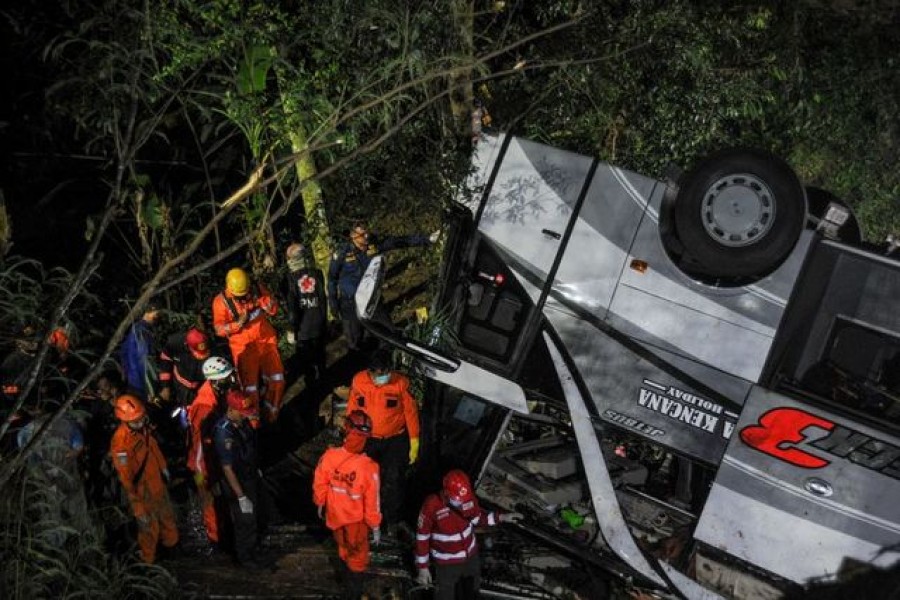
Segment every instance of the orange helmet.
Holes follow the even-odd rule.
[[[51,346],[53,346],[59,352],[63,354],[68,352],[70,345],[70,340],[64,327],[56,327],[51,333],[48,340]]]
[[[116,399],[115,404],[115,415],[120,421],[128,423],[138,420],[147,415],[146,410],[142,402],[136,396],[129,394],[123,394]]]
[[[250,286],[250,282],[248,274],[242,269],[238,268],[235,268],[228,271],[226,275],[226,290],[233,295],[239,297],[247,294]]]

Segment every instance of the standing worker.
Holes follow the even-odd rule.
[[[419,513],[416,537],[415,558],[418,584],[429,586],[436,579],[435,600],[452,600],[456,598],[477,598],[480,586],[481,572],[475,530],[477,526],[493,526],[504,522],[515,523],[522,519],[522,514],[513,512],[496,514],[480,507],[469,478],[463,470],[450,470],[445,476],[441,492],[427,496]],[[434,560],[436,576],[433,580],[429,567],[430,559]]]
[[[233,359],[246,394],[251,397],[255,404],[262,407],[266,421],[272,423],[276,422],[285,389],[284,370],[277,346],[277,333],[267,318],[277,313],[277,302],[261,283],[252,284],[245,270],[235,268],[227,272],[225,290],[214,298],[212,307],[214,326],[216,334],[227,339],[231,350]],[[263,402],[259,404],[259,386],[260,374],[266,387]]]
[[[258,510],[260,506],[260,477],[258,467],[256,432],[249,424],[248,419],[256,415],[256,406],[251,397],[238,390],[232,389],[226,395],[226,413],[215,425],[215,448],[222,471],[234,532],[234,557],[239,565],[252,568],[259,568],[263,566],[253,554],[258,536]]]
[[[305,377],[305,385],[308,390],[324,375],[326,363],[326,329],[327,321],[325,284],[322,271],[314,266],[310,266],[304,247],[297,242],[289,246],[286,251],[286,259],[289,272],[287,278],[287,307],[292,330],[288,333],[288,342],[296,345],[296,362],[300,371]]]
[[[121,423],[113,435],[110,450],[111,457],[138,524],[138,542],[142,560],[147,563],[154,563],[159,540],[165,548],[174,548],[179,539],[174,514],[166,487],[168,476],[166,461],[149,426],[149,418],[143,404],[135,395],[123,394],[116,399],[115,414]]]
[[[138,394],[139,398],[145,402],[153,398],[153,385],[156,375],[153,361],[155,357],[155,343],[153,329],[159,318],[159,311],[156,306],[148,305],[141,318],[133,323],[129,329],[120,347],[119,356],[127,385]]]
[[[347,570],[345,578],[348,598],[357,598],[362,594],[365,583],[365,572],[369,563],[369,530],[373,530],[373,545],[380,544],[380,526],[382,519],[379,503],[379,466],[362,451],[372,431],[372,421],[366,413],[356,410],[349,413],[344,422],[344,441],[342,446],[328,449],[321,457],[314,472],[313,497],[320,518],[325,518],[326,525],[332,532],[338,547],[339,555]]]
[[[84,450],[84,436],[81,428],[69,413],[65,413],[49,426],[26,461],[26,473],[48,493],[47,500],[31,506],[41,513],[41,522],[48,524],[47,531],[42,532],[53,545],[61,547],[69,536],[89,533],[91,525],[83,482],[77,463]],[[45,424],[61,406],[61,401],[55,398],[44,400],[38,407],[38,415],[17,433],[18,448],[24,448],[33,439],[35,432]],[[60,524],[67,527],[57,528]]]
[[[219,531],[219,517],[212,488],[221,480],[221,469],[215,448],[214,438],[216,425],[225,412],[227,404],[227,393],[237,384],[232,365],[222,357],[209,357],[203,364],[203,375],[206,381],[199,389],[194,400],[187,410],[187,418],[190,429],[190,436],[187,460],[187,466],[193,475],[201,508],[210,551],[217,548],[220,540]]]
[[[203,373],[203,363],[209,358],[211,353],[207,336],[197,328],[191,328],[185,333],[179,332],[170,336],[160,354],[160,371],[159,378],[161,387],[160,396],[166,402],[174,401],[177,407],[186,407],[192,403],[198,391],[206,380]]]
[[[361,371],[354,376],[349,393],[347,411],[362,410],[372,419],[372,434],[365,446],[366,454],[379,463],[382,480],[382,491],[385,535],[393,535],[395,526],[399,522],[403,508],[404,494],[403,478],[406,466],[414,463],[418,458],[420,429],[417,403],[409,391],[409,381],[407,377],[391,370],[390,353],[380,350],[374,354],[367,370]]]
[[[355,294],[363,275],[371,260],[375,255],[392,250],[417,246],[426,246],[433,240],[425,235],[388,236],[378,237],[370,234],[365,223],[357,222],[351,228],[348,240],[339,245],[330,262],[328,276],[328,298],[331,311],[334,316],[341,319],[348,349],[352,351],[360,350],[363,342],[364,330],[356,313]],[[389,318],[383,308],[375,319],[390,322]]]

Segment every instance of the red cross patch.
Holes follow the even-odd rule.
[[[307,275],[303,275],[298,281],[298,286],[301,292],[305,294],[311,293],[315,292],[316,284],[315,278],[311,277]]]

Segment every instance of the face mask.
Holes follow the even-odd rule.
[[[129,428],[136,431],[143,429],[147,425],[149,421],[149,417],[145,416],[137,420],[128,422],[126,423]]]
[[[373,381],[376,385],[381,386],[389,383],[390,379],[390,372],[385,374],[377,375],[373,376]]]

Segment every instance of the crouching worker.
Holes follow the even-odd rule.
[[[255,557],[254,552],[258,537],[260,498],[260,477],[258,468],[256,431],[250,424],[249,419],[257,416],[257,407],[253,399],[241,391],[232,389],[227,392],[226,399],[227,411],[215,426],[215,446],[224,479],[234,531],[234,552],[236,562],[241,566],[252,568],[261,568],[265,565]]]
[[[346,590],[348,598],[357,598],[362,595],[365,584],[365,572],[369,563],[369,528],[373,530],[373,545],[380,544],[380,526],[382,518],[379,502],[379,466],[362,451],[372,431],[372,421],[366,413],[356,410],[348,415],[344,423],[344,446],[330,448],[322,456],[315,470],[313,485],[313,499],[320,517],[324,516],[326,525],[333,533],[340,557],[346,567]]]
[[[451,470],[445,475],[441,492],[427,496],[419,513],[416,540],[415,559],[418,583],[426,586],[436,583],[434,600],[452,600],[456,598],[476,598],[480,587],[481,572],[476,539],[474,530],[476,526],[493,526],[501,522],[518,522],[523,516],[518,513],[497,513],[485,510],[480,507],[468,476],[462,470]],[[428,564],[432,558],[435,565],[435,576],[433,579]]]
[[[147,563],[155,562],[157,545],[160,540],[165,548],[175,548],[179,538],[174,515],[166,487],[168,472],[165,459],[149,426],[149,418],[143,404],[135,395],[123,394],[116,399],[114,410],[116,416],[121,422],[112,438],[110,452],[113,462],[138,524],[138,543],[142,560]]]

